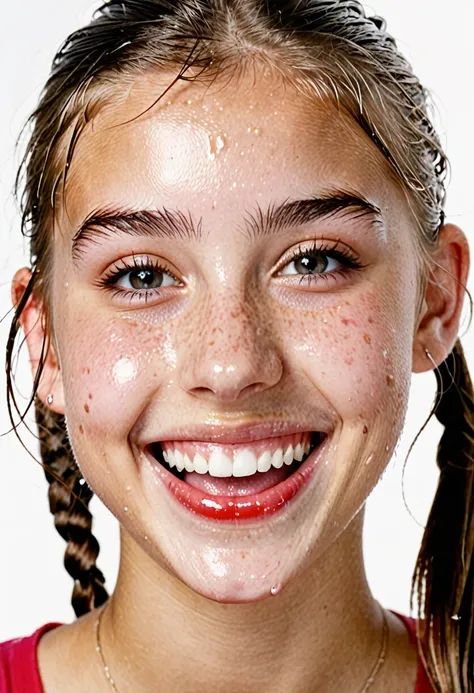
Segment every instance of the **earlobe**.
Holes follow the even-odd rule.
[[[465,293],[470,261],[469,248],[465,235],[460,228],[452,224],[446,224],[440,230],[437,248],[432,255],[433,262],[422,305],[422,309],[414,337],[413,352],[413,372],[420,373],[433,369],[433,362],[427,358],[426,351],[429,352],[436,366],[443,362],[452,350],[457,339]]]
[[[35,291],[31,286],[32,274],[28,268],[22,268],[16,272],[12,282],[11,295],[13,305],[16,309],[24,297],[25,291],[31,289],[31,293],[28,297],[19,317],[19,321],[23,330],[29,354],[29,359],[34,381],[39,368],[44,364],[40,380],[37,389],[37,395],[45,405],[57,413],[64,414],[64,401],[62,377],[56,353],[46,326],[47,322],[43,301],[36,296]]]

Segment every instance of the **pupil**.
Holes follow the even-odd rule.
[[[295,261],[295,269],[303,274],[309,274],[318,273],[326,269],[327,265],[327,260],[321,255],[316,255],[312,256],[306,255],[302,256]]]
[[[150,269],[144,269],[136,271],[130,273],[130,283],[134,289],[142,289],[155,288],[161,286],[162,280],[162,274]]]

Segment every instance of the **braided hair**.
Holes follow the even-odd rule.
[[[45,476],[49,484],[48,496],[50,510],[54,517],[54,525],[61,536],[67,543],[64,559],[64,566],[74,580],[72,603],[76,616],[82,615],[105,602],[109,596],[104,586],[105,577],[95,564],[99,551],[99,543],[92,533],[92,516],[88,507],[93,493],[83,478],[68,441],[64,416],[57,414],[47,407],[37,397],[35,407],[40,444],[40,452],[44,465]]]
[[[444,219],[446,157],[430,119],[428,95],[379,17],[368,17],[358,0],[108,0],[97,11],[90,24],[70,35],[54,58],[51,73],[31,119],[32,131],[16,183],[22,210],[22,231],[30,240],[32,276],[14,313],[7,349],[7,380],[9,411],[24,418],[15,401],[12,377],[13,346],[20,327],[20,318],[28,297],[33,294],[43,301],[46,317],[51,294],[53,224],[56,205],[61,203],[71,159],[83,129],[113,91],[113,86],[153,68],[177,72],[165,94],[177,80],[212,80],[225,72],[236,73],[244,61],[260,60],[272,66],[305,93],[329,96],[348,111],[384,154],[405,189],[417,228],[414,238],[427,267]],[[415,570],[412,592],[418,594],[420,650],[436,692],[473,693],[472,672],[474,667],[473,612],[473,494],[472,483],[474,448],[473,418],[474,395],[460,340],[437,371],[438,397],[435,413],[445,428],[438,450],[440,479]],[[88,506],[93,493],[82,480],[68,440],[65,418],[52,413],[35,395],[45,361],[42,357],[35,376],[33,397],[40,434],[42,463],[50,486],[49,499],[56,527],[67,543],[65,566],[75,581],[72,602],[78,616],[107,600],[103,575],[95,565],[99,547],[91,532],[92,519]]]

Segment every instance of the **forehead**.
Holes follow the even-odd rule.
[[[350,115],[339,109],[330,99],[310,98],[286,83],[269,78],[249,78],[210,88],[194,82],[176,84],[156,103],[157,98],[169,85],[172,78],[152,74],[137,79],[126,92],[121,92],[105,106],[87,127],[79,140],[68,175],[67,196],[67,217],[76,226],[90,213],[105,206],[125,208],[166,207],[196,211],[208,202],[228,213],[237,212],[257,200],[260,204],[293,197],[309,196],[336,188],[363,194],[383,210],[393,204],[395,198],[402,199],[401,190],[385,157]]]

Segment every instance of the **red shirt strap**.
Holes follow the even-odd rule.
[[[433,689],[427,675],[420,657],[418,659],[419,663],[415,691],[415,693],[433,693]],[[414,647],[417,648],[416,621],[415,619],[405,616],[397,612],[393,612],[403,621],[409,632],[411,641]]]
[[[43,693],[43,688],[40,677],[37,656],[37,648],[39,640],[44,633],[62,624],[59,623],[48,623],[36,630],[31,636],[10,640],[0,644],[0,693]]]

